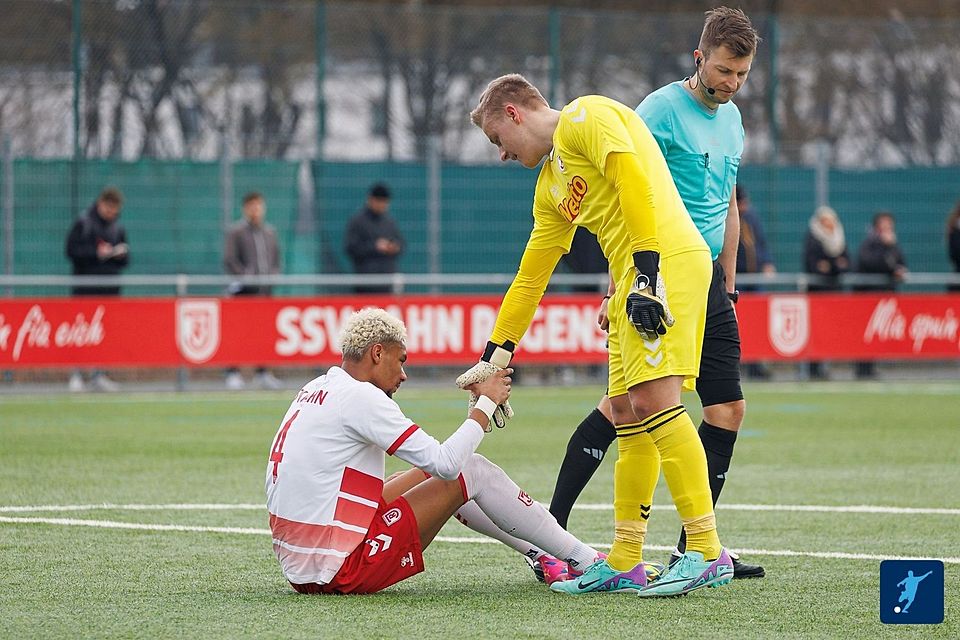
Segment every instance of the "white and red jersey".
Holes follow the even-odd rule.
[[[298,393],[284,417],[273,444],[266,472],[266,493],[274,548],[285,576],[291,583],[329,583],[347,557],[364,539],[382,495],[386,453],[397,456],[433,475],[453,479],[483,437],[482,427],[469,419],[443,445],[417,427],[383,391],[369,382],[359,382],[339,367],[331,367],[328,372],[305,385]]]

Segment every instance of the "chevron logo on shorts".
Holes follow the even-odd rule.
[[[660,349],[662,342],[661,338],[658,337],[655,341],[642,340],[646,349],[652,353],[645,357],[645,361],[652,367],[656,367],[660,365],[663,360],[663,353]]]

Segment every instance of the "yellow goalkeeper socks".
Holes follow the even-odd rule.
[[[702,443],[692,422],[682,405],[677,405],[645,420],[642,424],[649,428],[649,434],[660,454],[663,472],[687,536],[687,550],[702,552],[707,560],[715,559],[721,553],[721,544],[717,534],[707,470],[707,463]]]
[[[642,551],[654,492],[659,477],[660,457],[657,448],[648,434],[639,429],[639,423],[616,426],[619,457],[615,467],[614,503],[615,533],[613,545],[607,561],[615,571],[628,571],[642,561]]]

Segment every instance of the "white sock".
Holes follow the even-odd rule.
[[[546,553],[537,547],[525,541],[506,533],[495,524],[483,511],[475,501],[471,500],[460,507],[455,515],[456,519],[469,528],[477,532],[500,541],[511,548],[533,560],[537,559]]]
[[[582,543],[559,525],[553,515],[519,488],[500,468],[479,454],[473,454],[462,471],[468,495],[500,530],[509,535],[528,542],[555,557],[568,562],[575,568],[583,568],[594,562],[598,551]]]

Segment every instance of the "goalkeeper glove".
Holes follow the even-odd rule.
[[[659,253],[652,251],[641,251],[633,254],[636,276],[626,300],[626,309],[627,317],[644,339],[652,341],[666,333],[667,328],[673,326],[674,319],[668,308],[664,282],[659,273]]]
[[[495,373],[509,366],[516,344],[506,340],[502,346],[489,341],[479,362],[457,378],[456,383],[459,388],[464,389],[471,385],[485,380]],[[514,411],[507,400],[494,411],[492,419],[498,428],[502,428],[506,425],[506,421],[514,416]],[[476,404],[478,397],[471,392],[468,407],[468,416],[470,411]]]

